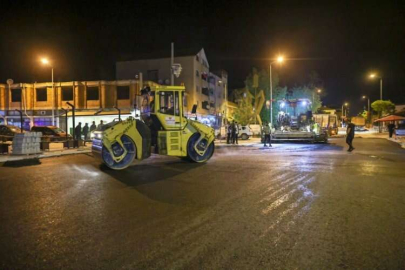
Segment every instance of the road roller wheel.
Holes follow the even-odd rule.
[[[199,155],[194,148],[194,147],[198,140],[200,135],[197,133],[191,137],[189,141],[187,151],[188,149],[188,158],[192,161],[198,163],[202,163],[208,161],[212,156],[214,152],[215,148],[214,142],[211,143],[203,156]],[[201,147],[205,147],[204,143],[208,143],[206,139],[203,139],[200,143]]]
[[[102,158],[105,164],[110,168],[116,170],[121,170],[126,168],[131,165],[134,160],[136,156],[136,148],[135,144],[132,139],[128,136],[126,135],[122,135],[121,139],[124,146],[127,151],[127,154],[121,161],[117,162],[114,161],[109,151],[103,146],[102,151]],[[112,145],[113,152],[116,156],[120,156],[123,152],[124,151],[121,146],[117,143],[116,143]]]

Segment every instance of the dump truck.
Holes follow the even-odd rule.
[[[327,132],[328,136],[337,135],[338,133],[338,119],[337,115],[333,114],[313,114],[313,118],[315,122],[319,124],[320,129]]]
[[[140,104],[141,120],[138,120],[131,117],[123,121],[115,121],[104,125],[101,129],[94,132],[94,136],[92,148],[93,155],[98,158],[108,167],[115,170],[121,170],[126,168],[132,164],[136,160],[140,161],[149,158],[153,153],[184,158],[194,162],[200,163],[205,162],[211,158],[215,149],[214,140],[215,138],[214,129],[208,126],[184,117],[183,99],[185,94],[185,88],[182,86],[157,86],[153,87],[146,87],[141,91],[141,95],[137,97],[137,105]]]

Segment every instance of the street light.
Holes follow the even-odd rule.
[[[370,80],[371,79],[378,78],[380,79],[380,100],[384,99],[383,98],[382,95],[382,77],[377,75],[378,74],[373,73],[369,75]]]
[[[273,97],[272,80],[272,64],[276,63],[281,63],[284,61],[284,57],[282,56],[278,56],[276,60],[276,61],[271,62],[270,60],[269,68],[270,86],[270,117],[271,127],[273,127]]]
[[[53,65],[51,65],[49,60],[46,58],[42,58],[41,60],[42,64],[46,65],[51,67],[52,81],[52,125],[55,125],[54,118],[54,101],[55,97],[54,88],[54,74]]]
[[[346,101],[342,106],[342,117],[346,117],[347,115],[347,111],[345,115],[344,112],[344,107],[347,107],[349,105]]]

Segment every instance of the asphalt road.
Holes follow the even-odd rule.
[[[341,269],[405,269],[405,150],[393,143],[382,139],[354,139],[354,153],[347,153],[342,139],[335,139],[328,145],[292,144],[276,145],[272,150],[253,147],[230,147],[218,149],[212,159],[206,164],[193,164],[174,158],[157,156],[119,172],[109,170],[103,167],[88,154],[40,160],[40,164],[7,164],[0,168],[0,269]]]

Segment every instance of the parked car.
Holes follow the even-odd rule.
[[[356,124],[355,128],[355,132],[366,132],[369,130],[363,126],[357,126]]]
[[[21,129],[15,126],[9,125],[0,125],[0,141],[12,141],[16,133],[21,133]]]
[[[395,132],[396,136],[405,136],[405,124],[400,124],[395,130]]]
[[[49,138],[50,141],[62,141],[66,140],[66,132],[63,130],[55,126],[33,126],[31,129],[32,132],[42,132],[43,137],[48,138]],[[67,135],[68,139],[72,139],[72,136],[69,134]]]

